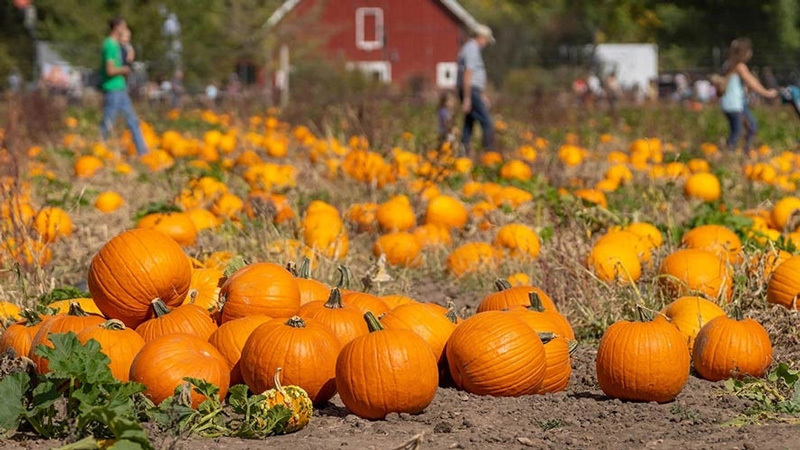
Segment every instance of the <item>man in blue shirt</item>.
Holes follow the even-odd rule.
[[[494,128],[493,123],[489,115],[484,95],[487,81],[486,71],[481,52],[488,44],[495,42],[490,27],[483,25],[478,25],[473,31],[473,37],[466,42],[461,48],[458,55],[457,87],[462,104],[462,110],[465,115],[462,137],[462,143],[465,149],[469,149],[470,140],[475,121],[479,122],[483,131],[483,147],[485,151],[494,149]]]

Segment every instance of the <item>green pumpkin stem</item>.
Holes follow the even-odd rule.
[[[288,326],[295,328],[305,328],[306,324],[302,318],[298,316],[292,316],[285,324]]]
[[[366,320],[367,324],[370,332],[382,331],[384,328],[382,325],[372,312],[369,311],[364,314],[365,322]]]
[[[151,301],[151,305],[154,311],[155,317],[158,318],[170,313],[171,311],[167,306],[159,297]]]
[[[737,321],[739,321],[743,320],[743,312],[741,306],[738,301],[734,304],[733,309],[733,311],[732,311],[734,319]]]
[[[331,289],[330,295],[324,306],[325,307],[331,309],[339,309],[344,307],[340,290],[336,287]]]
[[[539,332],[538,335],[543,344],[547,344],[548,343],[557,337],[555,333],[549,332]]]
[[[69,307],[69,309],[67,315],[74,316],[86,317],[90,315],[85,311],[83,309],[79,303],[77,302],[70,302]]]
[[[117,331],[124,330],[125,326],[123,322],[117,319],[111,319],[101,324],[101,327],[107,330],[113,330]]]
[[[448,308],[445,314],[445,315],[449,321],[450,320],[453,324],[457,324],[458,322],[458,317],[456,313],[455,308],[456,308],[454,302],[448,300],[447,304],[447,308]]]
[[[30,326],[38,324],[42,320],[41,315],[34,310],[29,308],[27,309],[23,309],[19,314],[21,318],[25,320],[26,325]]]
[[[299,275],[296,264],[295,263],[290,261],[291,262],[288,262],[286,266],[286,270],[291,273],[293,277],[299,277]]]
[[[577,340],[571,340],[568,342],[569,354],[571,356],[572,356],[578,348],[579,344]]]
[[[495,282],[495,286],[498,292],[506,290],[511,288],[512,287],[510,283],[505,279],[498,278]]]
[[[299,267],[297,277],[301,278],[310,279],[310,274],[311,262],[309,257],[304,256]]]
[[[530,306],[527,309],[537,312],[544,312],[545,310],[540,297],[537,292],[531,291],[529,295]]]
[[[643,305],[639,304],[638,304],[636,305],[639,321],[644,322],[650,321],[652,317],[648,317],[647,310]]]
[[[339,279],[335,287],[341,288],[348,289],[350,285],[350,279],[349,270],[345,266],[341,265],[336,268],[339,273]]]

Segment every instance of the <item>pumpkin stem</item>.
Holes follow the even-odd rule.
[[[368,311],[363,315],[366,321],[370,332],[382,331],[384,328],[382,325],[372,312]]]
[[[38,324],[42,320],[40,315],[35,310],[31,309],[23,309],[18,315],[26,321],[26,325],[30,326]]]
[[[152,307],[156,318],[159,318],[171,312],[171,311],[167,306],[159,297],[151,301],[151,305]]]
[[[530,306],[527,308],[536,312],[544,312],[545,310],[541,301],[541,299],[537,292],[531,291],[529,295]]]
[[[511,288],[512,287],[510,283],[505,279],[498,278],[495,282],[495,286],[498,292],[506,290]]]
[[[549,332],[541,332],[537,334],[544,345],[548,343],[557,337],[555,333]]]
[[[736,321],[740,321],[743,320],[743,312],[741,306],[738,301],[734,304],[733,309],[733,316]]]
[[[86,317],[90,315],[85,311],[83,309],[79,303],[77,302],[70,302],[69,307],[68,313],[67,315],[73,316],[77,316]]]
[[[572,356],[578,348],[579,344],[577,340],[571,340],[568,342],[569,354],[571,356]]]
[[[336,268],[339,273],[339,279],[335,287],[348,289],[350,285],[350,276],[349,271],[344,265],[340,265]]]
[[[286,270],[290,272],[294,277],[299,277],[297,267],[295,263],[290,261],[291,262],[288,262],[286,266]]]
[[[280,377],[282,371],[282,367],[278,367],[274,375],[273,380],[275,387],[275,389],[281,393],[285,398],[285,392],[282,385],[281,386]]]
[[[298,316],[292,316],[285,324],[287,325],[294,328],[305,328],[306,324],[303,319]]]
[[[117,319],[111,319],[100,325],[103,328],[109,330],[117,330],[115,331],[124,330],[125,326],[123,322]]]
[[[199,295],[199,291],[198,290],[193,288],[194,289],[190,289],[188,295],[190,304],[194,304],[198,295]]]
[[[636,305],[639,321],[644,322],[651,320],[647,313],[647,309],[642,305],[640,303]]]
[[[330,295],[324,306],[325,307],[331,309],[339,309],[344,307],[340,290],[336,287],[331,289]]]
[[[452,323],[457,324],[458,322],[458,317],[456,313],[455,308],[456,308],[454,302],[448,300],[447,304],[447,308],[448,308],[445,314],[445,315],[449,321],[450,320]]]
[[[309,257],[304,256],[301,262],[300,266],[298,270],[298,277],[307,279],[310,278],[310,267],[311,262]]]

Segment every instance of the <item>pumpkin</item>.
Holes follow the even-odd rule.
[[[374,315],[379,316],[389,311],[390,309],[386,303],[378,297],[364,292],[350,291],[342,291],[342,303],[346,305],[350,305],[357,308],[364,314],[371,311]]]
[[[300,292],[300,298],[301,306],[310,302],[322,300],[326,299],[330,296],[331,290],[327,285],[311,278],[310,277],[310,270],[311,262],[308,257],[304,257],[300,266],[299,272],[296,278]]]
[[[441,247],[449,246],[452,242],[450,230],[443,226],[432,224],[427,224],[416,227],[412,233],[422,248]]]
[[[197,229],[190,217],[186,213],[180,212],[171,212],[169,213],[157,213],[149,214],[141,218],[137,224],[137,228],[144,229],[154,229],[172,238],[181,246],[190,246],[195,244],[197,233]]]
[[[545,309],[543,305],[540,296],[534,291],[529,292],[530,306],[515,305],[508,308],[508,313],[524,321],[539,333],[552,333],[570,340],[574,340],[575,336],[571,326],[565,317],[554,309]]]
[[[458,388],[480,395],[505,396],[519,396],[533,394],[539,391],[544,379],[546,366],[546,356],[544,347],[537,333],[527,324],[514,316],[498,311],[490,311],[472,316],[460,323],[453,332],[446,346],[446,356],[452,378]]]
[[[152,302],[154,318],[142,323],[135,330],[148,342],[165,335],[175,333],[183,333],[196,336],[206,341],[217,328],[208,311],[200,306],[193,304],[181,305],[171,311],[159,298]]]
[[[704,250],[711,252],[720,258],[728,261],[732,263],[737,263],[742,261],[742,245],[738,236],[732,231],[720,225],[705,225],[696,227],[684,234],[682,238],[682,244],[689,248]]]
[[[698,297],[687,296],[679,298],[668,305],[661,310],[661,314],[664,314],[675,327],[683,334],[688,343],[688,349],[691,354],[696,336],[704,325],[716,317],[725,315],[725,312],[721,308],[711,301]]]
[[[631,232],[647,240],[654,249],[661,246],[663,242],[663,236],[658,228],[649,223],[641,222],[634,222],[625,227],[624,230]]]
[[[681,391],[689,378],[690,358],[686,348],[686,338],[662,316],[657,316],[654,320],[647,322],[618,321],[607,328],[600,342],[596,359],[596,366],[598,382],[603,392],[610,397],[638,401],[653,401],[661,403],[672,401]],[[641,308],[640,317],[644,320]]]
[[[600,237],[594,245],[594,247],[599,247],[609,245],[619,248],[628,248],[632,249],[638,258],[641,264],[647,264],[651,262],[651,255],[653,246],[650,240],[635,233],[623,230],[613,230]]]
[[[418,240],[411,233],[405,232],[395,232],[380,236],[373,246],[373,253],[375,256],[386,255],[386,261],[391,265],[409,267],[415,267],[419,266],[421,262],[420,258],[421,246]]]
[[[79,178],[89,178],[93,176],[103,167],[103,163],[101,159],[93,155],[84,155],[79,157],[78,157],[74,165],[74,173]]]
[[[189,290],[191,279],[191,266],[188,259],[176,242],[158,231],[145,229],[135,229],[123,233],[113,238],[101,248],[92,260],[89,271],[88,285],[91,296],[105,317],[120,319],[127,327],[134,328],[150,317],[152,300],[159,298],[169,307],[179,306],[184,300]]]
[[[0,301],[0,320],[8,319],[9,320],[19,320],[21,311],[20,307],[10,302],[4,301]]]
[[[662,263],[660,270],[660,277],[663,285],[671,296],[675,297],[701,294],[713,299],[720,298],[730,300],[732,293],[732,285],[733,273],[726,263],[712,253],[703,250],[691,249],[683,249],[675,252],[666,257]]]
[[[362,418],[374,420],[385,418],[388,413],[402,413],[415,414],[424,410],[434,398],[438,385],[439,378],[436,358],[427,343],[415,333],[404,329],[384,329],[372,313],[366,313],[365,318],[371,333],[353,340],[342,349],[336,362],[336,386],[342,401],[348,410]]]
[[[790,309],[800,309],[800,305],[798,305],[797,298],[800,293],[800,256],[793,256],[782,263],[775,268],[769,280],[767,290],[767,299],[769,303],[778,304]]]
[[[577,342],[573,340],[569,340],[564,337],[546,333],[540,333],[539,335],[543,342],[546,358],[546,365],[544,379],[536,394],[543,394],[564,391],[568,387],[572,370],[571,369],[571,355],[577,347]]]
[[[417,303],[417,301],[409,297],[402,295],[396,295],[387,295],[380,297],[387,305],[391,310],[401,305]]]
[[[237,319],[224,323],[215,331],[211,335],[208,340],[223,356],[226,360],[231,368],[230,375],[230,382],[231,386],[244,383],[242,376],[240,366],[240,362],[242,350],[248,338],[257,327],[273,319],[262,315],[255,315]]]
[[[287,318],[296,314],[300,306],[300,290],[296,279],[284,268],[272,263],[254,263],[239,269],[226,280],[220,291],[220,300],[223,304],[222,311],[222,323],[250,315],[264,315],[276,318]]]
[[[529,181],[533,175],[530,166],[521,160],[514,159],[503,164],[500,170],[500,175],[503,179],[523,181]]]
[[[112,191],[108,191],[102,193],[98,195],[95,201],[94,205],[96,209],[103,213],[110,213],[115,211],[124,205],[124,199],[117,193]]]
[[[467,209],[461,201],[453,197],[446,195],[438,195],[431,199],[428,203],[425,216],[425,224],[432,225],[438,225],[448,229],[463,229],[468,220],[468,214]]]
[[[15,356],[23,356],[27,357],[30,353],[31,346],[33,339],[45,319],[32,310],[25,310],[20,313],[24,321],[12,324],[5,329],[0,336],[0,353],[4,353],[10,349],[14,351]]]
[[[199,232],[208,229],[216,228],[222,222],[211,212],[204,208],[192,208],[185,213],[194,225],[196,230]]]
[[[314,404],[324,404],[336,393],[335,374],[336,359],[339,353],[341,346],[337,338],[327,326],[312,319],[305,320],[296,316],[289,319],[274,319],[261,325],[253,331],[243,347],[240,362],[241,373],[246,384],[254,392],[262,392],[275,387],[273,376],[279,367],[283,367],[283,379],[285,383],[295,385],[304,389]]]
[[[540,251],[540,241],[538,236],[535,231],[526,225],[518,223],[514,223],[503,226],[499,229],[493,244],[498,247],[509,251],[512,257],[522,257],[537,258]]]
[[[217,308],[221,287],[225,280],[224,274],[221,270],[214,268],[193,268],[191,272],[191,277],[190,288],[187,296],[182,305],[191,304],[196,305],[208,311],[213,311]]]
[[[687,197],[709,202],[717,201],[721,195],[721,188],[719,180],[714,174],[704,172],[692,174],[686,181],[684,185],[684,192]]]
[[[354,339],[369,332],[366,324],[363,319],[361,310],[352,305],[344,305],[342,302],[342,297],[338,288],[333,288],[327,301],[320,300],[308,303],[302,306],[298,312],[298,316],[304,319],[312,319],[328,327],[333,333],[343,347],[345,345]]]
[[[230,381],[230,367],[227,361],[211,344],[196,336],[180,333],[165,335],[146,343],[132,361],[129,377],[130,381],[141,383],[146,387],[144,394],[157,405],[167,398],[172,396],[177,387],[185,384],[184,378],[189,377],[203,380],[219,387],[219,400],[225,399]],[[195,408],[207,398],[191,389],[190,397],[192,407]]]
[[[46,207],[39,212],[34,220],[34,228],[44,242],[51,243],[62,237],[69,237],[72,233],[73,227],[72,222],[67,212],[60,208],[54,207]]]
[[[292,416],[284,429],[284,433],[290,433],[298,431],[306,426],[309,422],[313,414],[313,404],[306,391],[302,388],[298,386],[283,386],[280,380],[282,370],[279,366],[276,370],[273,380],[273,384],[275,387],[263,393],[265,397],[264,403],[265,409],[270,409],[279,405],[286,407],[292,412]]]
[[[523,306],[527,307],[531,305],[531,293],[535,293],[537,297],[544,309],[549,310],[557,311],[555,304],[549,296],[539,288],[531,286],[520,286],[512,287],[510,283],[506,280],[498,279],[495,283],[497,291],[488,295],[483,299],[478,307],[477,312],[480,313],[488,311],[507,309],[516,306]]]
[[[376,217],[381,229],[388,232],[397,231],[407,231],[412,229],[416,224],[416,217],[407,196],[403,195],[399,195],[394,197],[388,201],[379,205],[376,212]]]
[[[74,298],[70,299],[58,300],[48,304],[46,307],[57,311],[57,314],[67,314],[72,303],[78,303],[83,310],[87,313],[102,316],[103,314],[91,298]]]
[[[444,352],[445,346],[456,325],[448,319],[446,315],[435,311],[419,303],[398,306],[380,317],[380,323],[386,330],[399,329],[406,329],[415,333],[429,345],[434,355],[440,363],[444,362]]]
[[[489,270],[495,268],[500,257],[500,252],[488,243],[478,242],[471,242],[463,245],[452,251],[448,256],[446,260],[446,266],[449,273],[454,276],[459,277],[471,273]]]
[[[695,369],[702,378],[712,381],[716,381],[733,377],[738,378],[745,376],[760,377],[764,375],[772,362],[772,348],[768,334],[761,324],[752,319],[742,319],[740,310],[736,308],[735,317],[719,316],[713,319],[702,328],[696,338],[692,355],[692,359]]]
[[[28,356],[34,363],[36,367],[36,372],[40,374],[45,374],[49,372],[48,363],[47,359],[37,354],[36,349],[40,344],[52,348],[53,346],[50,340],[50,334],[60,334],[69,332],[78,333],[85,328],[103,323],[105,321],[101,316],[90,315],[81,309],[79,303],[73,303],[70,307],[68,314],[64,315],[55,316],[43,322],[38,329],[31,342],[29,355]]]
[[[748,269],[751,276],[760,276],[765,280],[769,280],[771,277],[775,269],[794,255],[784,250],[772,249],[759,256],[752,257]]]
[[[776,203],[771,211],[770,216],[771,223],[774,228],[782,232],[785,231],[794,231],[792,230],[787,230],[787,225],[789,225],[790,218],[796,215],[796,211],[800,210],[800,198],[789,196],[781,199]]]
[[[641,275],[641,261],[633,246],[619,246],[615,244],[607,243],[593,246],[586,262],[587,267],[591,268],[596,276],[601,280],[607,282],[617,282],[620,284],[632,284],[636,282]]]
[[[91,338],[100,344],[102,352],[111,359],[108,366],[113,376],[121,382],[129,381],[130,368],[134,358],[145,344],[144,339],[135,331],[125,327],[123,323],[115,318],[101,324],[85,328],[77,334],[77,338],[84,346]]]

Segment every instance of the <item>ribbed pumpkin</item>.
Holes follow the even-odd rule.
[[[679,298],[668,305],[661,310],[661,314],[664,314],[669,320],[684,336],[688,343],[688,349],[691,354],[696,336],[704,325],[714,318],[725,315],[724,310],[711,301],[698,297],[687,296]]]
[[[125,327],[122,322],[116,319],[112,319],[101,324],[85,328],[77,334],[77,338],[84,346],[91,338],[100,344],[102,352],[108,356],[110,360],[109,367],[114,377],[121,382],[129,381],[130,368],[135,357],[145,344],[144,339],[135,331]]]
[[[379,316],[389,311],[390,309],[386,303],[378,297],[364,292],[342,290],[342,300],[343,304],[353,306],[357,308],[364,314],[371,311],[374,315]]]
[[[494,282],[498,291],[488,295],[483,299],[478,307],[477,312],[496,311],[507,309],[516,306],[523,306],[527,307],[531,305],[530,293],[536,293],[541,304],[545,310],[550,310],[557,311],[555,304],[549,296],[539,288],[531,286],[522,286],[512,287],[508,280],[499,279]]]
[[[784,262],[792,258],[792,254],[783,250],[773,249],[767,251],[760,255],[755,256],[750,259],[750,263],[748,267],[748,273],[752,276],[760,276],[766,280],[770,279],[775,269],[781,265]]]
[[[89,270],[88,285],[92,298],[106,317],[119,319],[128,327],[133,328],[152,316],[150,305],[153,299],[159,298],[169,307],[179,306],[185,299],[191,282],[191,267],[188,259],[176,242],[160,232],[147,229],[138,229],[125,232],[113,238],[103,246],[93,259]]]
[[[692,358],[695,369],[702,378],[712,381],[716,381],[733,377],[740,378],[746,375],[754,377],[760,377],[764,375],[772,362],[772,348],[768,334],[761,324],[752,319],[742,319],[740,311],[736,308],[735,318],[720,316],[710,321],[700,330],[695,341]]]
[[[146,385],[145,395],[157,405],[172,395],[177,387],[186,383],[183,378],[188,377],[202,379],[219,387],[219,400],[225,399],[230,381],[230,367],[224,357],[209,343],[195,336],[179,333],[175,333],[160,337],[145,344],[133,360],[129,377],[131,381]],[[192,407],[195,408],[206,398],[191,388]]]
[[[36,346],[43,345],[52,348],[52,344],[49,338],[50,334],[60,334],[70,332],[78,333],[88,327],[101,324],[105,321],[102,317],[88,314],[82,310],[78,303],[73,303],[70,308],[69,312],[65,315],[61,315],[55,316],[43,322],[32,339],[30,350],[28,357],[35,363],[37,373],[44,374],[49,371],[48,364],[48,360],[36,354]]]
[[[690,358],[686,348],[686,338],[661,315],[649,322],[633,322],[622,320],[611,325],[605,332],[600,342],[597,355],[596,364],[598,383],[605,394],[611,397],[629,400],[642,401],[668,402],[678,395],[688,380],[690,365]]]
[[[450,321],[445,314],[438,313],[422,304],[416,303],[398,306],[380,317],[380,323],[386,330],[399,329],[406,329],[415,333],[429,345],[434,355],[440,363],[444,361],[445,356],[444,352],[445,346],[452,333],[456,329],[456,324]]]
[[[195,244],[197,233],[197,229],[194,223],[191,219],[188,214],[181,212],[171,212],[169,213],[155,213],[144,216],[137,222],[137,228],[144,229],[154,229],[172,238],[181,246],[190,246]]]
[[[276,318],[288,318],[296,314],[300,306],[300,291],[296,279],[284,268],[272,263],[255,263],[240,269],[230,276],[223,285],[220,292],[220,301],[225,304],[222,309],[222,323],[250,315],[265,315]]]
[[[672,297],[702,294],[711,299],[721,298],[727,301],[732,297],[732,282],[733,276],[732,271],[725,262],[712,253],[703,250],[691,249],[683,249],[675,252],[666,257],[662,263],[660,270],[661,281]]]
[[[768,283],[767,294],[767,298],[768,302],[781,305],[790,309],[800,309],[800,305],[798,305],[797,298],[800,293],[800,256],[794,256],[779,265],[773,272]]]
[[[58,311],[58,314],[67,314],[72,303],[78,303],[86,313],[102,316],[103,314],[91,298],[73,298],[71,299],[59,300],[49,303],[47,307]]]
[[[300,292],[301,305],[304,305],[310,302],[327,299],[330,295],[331,290],[330,287],[310,277],[310,270],[311,262],[308,257],[304,257],[299,269],[296,279]]]
[[[230,381],[231,386],[242,384],[244,380],[241,373],[240,364],[241,352],[248,338],[257,327],[273,319],[262,315],[255,315],[232,320],[223,324],[209,337],[208,341],[221,353],[228,363],[231,368]]]
[[[175,333],[183,333],[196,336],[206,341],[217,328],[208,311],[197,305],[193,304],[182,305],[174,309],[170,310],[159,298],[151,302],[155,317],[141,324],[136,328],[136,332],[142,336],[147,343],[162,336]]]
[[[313,404],[306,391],[302,388],[298,386],[283,386],[281,382],[281,376],[282,368],[278,367],[273,379],[273,384],[275,387],[263,393],[265,397],[264,402],[267,409],[280,405],[286,407],[292,412],[292,416],[289,420],[284,429],[284,433],[290,433],[298,431],[303,428],[309,423],[313,413]]]
[[[500,311],[489,311],[472,316],[460,323],[453,332],[446,346],[446,355],[452,378],[458,388],[480,395],[505,396],[517,396],[533,394],[539,390],[544,379],[546,366],[546,356],[544,347],[537,333],[522,320]]]
[[[586,261],[586,266],[591,269],[598,278],[607,282],[616,282],[620,284],[631,284],[636,282],[641,276],[641,260],[639,255],[633,245],[625,246],[607,242],[597,243],[592,249]]]
[[[373,420],[385,418],[388,413],[402,413],[415,414],[424,410],[434,398],[439,382],[436,358],[424,340],[411,331],[399,329],[385,330],[372,313],[366,313],[366,319],[371,333],[351,341],[342,349],[336,363],[336,386],[343,403],[352,412],[360,417]]]
[[[49,243],[56,241],[58,238],[71,236],[73,228],[72,222],[67,212],[60,208],[56,207],[47,207],[38,212],[33,224],[34,228],[38,233],[42,241]]]
[[[539,333],[552,333],[570,340],[575,339],[574,331],[566,318],[554,309],[545,309],[542,304],[541,299],[536,292],[530,292],[530,305],[526,307],[520,305],[508,307],[508,314],[512,315],[524,321]]]
[[[225,280],[224,273],[216,268],[192,268],[191,279],[189,292],[183,304],[194,304],[208,311],[213,311],[217,309],[221,287]]]
[[[714,254],[720,258],[733,263],[741,262],[742,258],[742,245],[738,236],[732,231],[720,225],[704,225],[696,227],[684,234],[682,238],[682,244],[689,248],[705,250]]]
[[[302,306],[298,312],[298,316],[304,319],[312,319],[328,327],[337,338],[341,345],[343,346],[359,336],[365,335],[369,332],[366,323],[363,318],[363,313],[356,307],[352,305],[344,305],[342,302],[342,297],[338,288],[333,288],[327,301],[313,301]]]
[[[571,354],[577,347],[577,342],[573,340],[568,340],[563,337],[545,333],[546,334],[539,334],[544,346],[546,357],[546,366],[544,378],[541,386],[536,394],[543,394],[563,391],[568,387],[571,374]]]
[[[24,321],[12,324],[0,334],[0,353],[4,353],[11,348],[17,356],[23,356],[27,357],[30,353],[31,345],[33,339],[44,320],[40,315],[31,310],[25,310],[20,313]]]
[[[391,310],[401,305],[408,304],[417,303],[417,301],[407,296],[401,295],[391,294],[393,295],[387,295],[380,297],[387,305]]]
[[[324,404],[336,393],[335,374],[336,359],[341,349],[340,343],[328,327],[312,319],[305,320],[296,316],[289,319],[274,319],[261,325],[253,331],[243,347],[240,364],[243,379],[252,392],[263,392],[274,387],[274,375],[278,368],[282,368],[282,380],[284,384],[298,386],[304,389],[315,404]]]
[[[421,249],[421,245],[412,233],[404,232],[394,232],[380,236],[373,245],[373,253],[375,256],[386,255],[386,260],[390,265],[408,267],[418,267],[421,263],[420,255]]]

